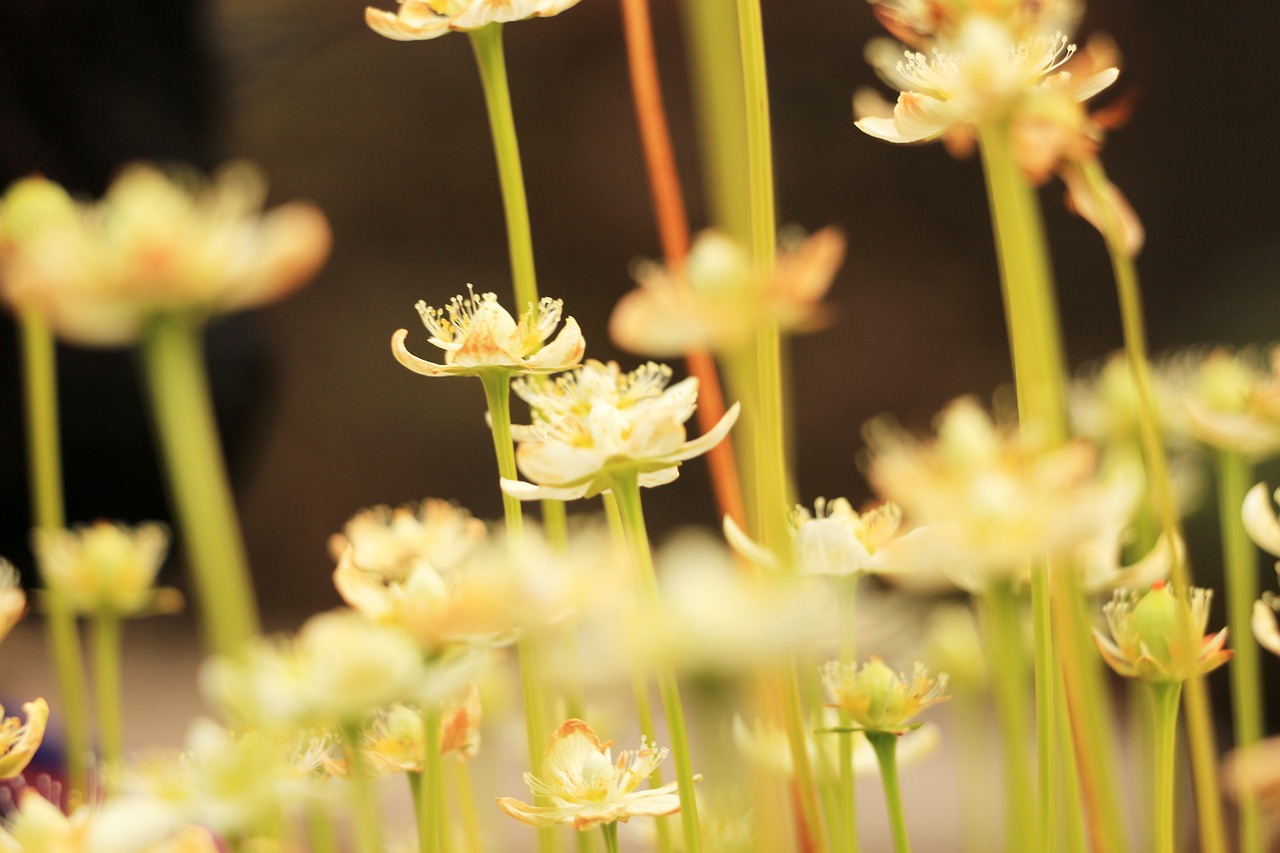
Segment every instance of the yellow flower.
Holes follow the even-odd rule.
[[[377,33],[393,40],[407,41],[432,39],[453,31],[475,30],[493,23],[502,23],[534,17],[547,17],[556,15],[577,4],[578,0],[398,0],[399,8],[397,14],[369,7],[365,9],[366,24]]]
[[[676,480],[681,462],[705,453],[721,441],[736,421],[741,407],[735,403],[710,432],[688,441],[684,424],[694,413],[698,382],[693,376],[663,390],[669,372],[648,364],[613,384],[592,381],[607,369],[597,365],[584,368],[564,383],[519,386],[516,391],[541,413],[534,425],[512,432],[519,442],[515,459],[521,472],[531,483],[502,479],[504,492],[521,500],[552,499],[568,500],[593,496],[608,489],[613,472],[630,470],[638,473],[640,486],[652,487]],[[549,389],[544,404],[535,388]],[[575,405],[558,408],[569,400]],[[644,393],[630,393],[643,387]]]
[[[908,722],[924,709],[950,698],[944,694],[947,676],[930,677],[923,664],[916,663],[911,679],[894,671],[877,656],[860,666],[854,663],[830,661],[823,665],[821,672],[823,681],[833,706],[848,714],[853,724],[865,730],[900,733],[914,727]]]
[[[421,300],[415,306],[431,336],[430,343],[445,351],[444,364],[427,361],[411,354],[404,345],[408,330],[398,330],[392,337],[392,353],[403,366],[424,376],[474,375],[490,370],[502,370],[512,373],[554,373],[578,366],[585,350],[585,342],[575,318],[567,317],[558,335],[551,339],[561,319],[563,301],[543,298],[522,315],[518,324],[498,302],[495,293],[483,293],[478,296],[469,288],[467,295],[455,296],[444,309],[433,308]]]
[[[14,305],[32,305],[46,315],[58,334],[69,342],[92,346],[119,346],[137,341],[154,314],[176,310],[202,319],[212,314],[241,310],[278,300],[307,282],[328,257],[330,228],[320,211],[309,205],[292,203],[261,214],[265,185],[257,171],[242,163],[224,168],[211,183],[187,173],[166,174],[149,165],[131,165],[115,180],[100,203],[81,205],[69,216],[61,205],[49,203],[46,215],[33,214],[20,226],[10,226],[11,238],[2,258],[3,297]],[[19,184],[5,198],[5,205],[30,209],[28,185]],[[20,216],[5,211],[0,220],[9,223]]]
[[[428,499],[420,502],[396,507],[378,506],[360,511],[348,521],[341,532],[330,537],[329,550],[334,560],[347,562],[354,567],[389,581],[406,579],[423,562],[441,570],[453,569],[485,536],[485,525],[465,509],[443,500]]]
[[[8,779],[18,776],[30,762],[43,739],[49,714],[49,707],[43,697],[23,704],[26,721],[25,725],[16,717],[4,717],[4,708],[0,705],[0,779]]]
[[[1179,681],[1214,670],[1229,660],[1233,652],[1224,648],[1227,636],[1227,628],[1213,635],[1205,635],[1211,596],[1211,590],[1192,588],[1189,596],[1176,595],[1164,582],[1156,582],[1146,594],[1131,590],[1117,590],[1104,610],[1111,638],[1094,628],[1095,642],[1107,663],[1121,676],[1159,682]]]
[[[83,613],[108,612],[123,616],[137,615],[151,608],[169,609],[176,591],[155,589],[154,580],[168,552],[169,537],[165,527],[157,523],[145,523],[133,528],[101,521],[92,525],[69,530],[52,531],[36,530],[32,536],[42,579],[49,588],[62,594],[77,611]]]
[[[757,329],[767,320],[776,322],[782,331],[795,332],[821,327],[825,318],[821,303],[844,257],[846,239],[838,229],[830,226],[804,239],[784,244],[773,270],[763,275],[756,272],[746,250],[728,236],[710,230],[698,236],[678,273],[650,261],[634,268],[638,288],[625,295],[616,306],[610,321],[610,333],[616,344],[630,351],[658,357],[680,356],[695,348],[720,352],[737,350],[752,340]]]
[[[679,812],[680,804],[676,782],[654,789],[636,790],[667,756],[667,749],[657,749],[643,742],[636,752],[621,751],[615,761],[611,754],[611,742],[602,743],[592,729],[582,720],[570,719],[561,724],[551,737],[542,764],[542,778],[526,772],[524,779],[533,794],[551,800],[551,806],[532,805],[507,797],[497,799],[498,806],[509,816],[535,828],[563,824],[583,831],[599,824],[627,821],[634,816],[663,816]]]
[[[18,572],[9,562],[0,558],[0,642],[5,638],[16,624],[26,613],[27,605],[25,593],[22,588]]]

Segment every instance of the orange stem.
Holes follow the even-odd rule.
[[[620,0],[633,95],[660,240],[666,265],[674,272],[682,267],[689,250],[689,226],[661,93],[649,12],[648,0]],[[744,528],[746,523],[739,479],[731,441],[727,438],[708,453],[708,461],[719,511]],[[721,385],[714,361],[706,350],[695,350],[686,354],[687,371],[699,380],[699,404],[696,412],[700,430],[705,433],[717,424],[726,411]]]

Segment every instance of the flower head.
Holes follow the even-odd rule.
[[[1280,453],[1280,346],[1275,346],[1265,360],[1257,351],[1247,350],[1235,353],[1219,348],[1206,354],[1194,352],[1171,363],[1170,371],[1179,377],[1185,393],[1181,401],[1189,431],[1197,440],[1214,448],[1236,452],[1255,460],[1265,459]]]
[[[479,29],[493,23],[504,23],[534,17],[547,17],[556,15],[577,4],[580,0],[399,0],[399,10],[393,13],[371,7],[366,8],[365,17],[367,25],[377,33],[393,40],[408,41],[432,39],[453,31],[466,31]]]
[[[42,697],[30,702],[24,703],[23,708],[27,721],[23,723],[16,717],[4,717],[4,708],[0,705],[0,779],[10,779],[20,774],[30,762],[43,739],[49,714],[48,705]]]
[[[593,730],[582,720],[570,719],[561,724],[551,737],[543,760],[541,778],[527,772],[523,778],[533,794],[550,799],[551,805],[542,806],[532,805],[507,797],[497,799],[498,806],[509,816],[536,828],[563,824],[583,831],[599,824],[626,821],[635,816],[660,816],[674,814],[681,809],[676,782],[654,789],[636,790],[669,753],[643,742],[637,751],[621,751],[615,761],[611,753],[611,742],[601,742]]]
[[[72,205],[47,188],[34,193],[30,183],[19,183],[6,194],[0,220],[6,227],[0,259],[3,298],[15,305],[32,306],[46,315],[57,333],[69,342],[92,346],[119,346],[139,340],[152,316],[162,312],[182,312],[198,318],[254,307],[282,298],[308,281],[328,257],[330,229],[323,215],[311,205],[292,203],[262,214],[265,185],[258,171],[244,164],[232,164],[207,183],[189,173],[167,173],[140,163],[123,171],[98,204]]]
[[[165,527],[157,523],[145,523],[133,528],[103,521],[71,530],[35,531],[33,540],[42,578],[49,587],[65,596],[74,609],[82,613],[108,612],[123,616],[137,615],[149,609],[171,609],[176,590],[156,590],[154,580],[168,552],[169,536]]]
[[[83,804],[69,816],[33,788],[27,788],[20,796],[16,810],[7,816],[6,825],[0,829],[0,853],[109,853],[217,853],[218,845],[207,829],[184,824],[164,805],[149,797],[129,796],[112,799],[103,804]]]
[[[329,550],[334,560],[347,562],[354,567],[389,581],[404,580],[422,563],[447,571],[457,565],[485,536],[485,525],[463,508],[439,499],[429,499],[392,508],[384,505],[360,511],[345,524],[342,532],[329,537]]]
[[[931,677],[923,665],[917,662],[910,680],[887,666],[881,658],[874,657],[862,665],[829,660],[822,668],[823,682],[833,706],[848,714],[853,724],[868,731],[900,732],[913,728],[909,721],[925,708],[946,700],[946,675]]]
[[[1211,596],[1211,590],[1193,588],[1188,596],[1177,595],[1163,582],[1156,582],[1147,593],[1118,589],[1104,609],[1111,636],[1107,638],[1100,630],[1094,629],[1095,642],[1107,663],[1121,676],[1159,682],[1181,681],[1216,669],[1230,659],[1232,652],[1224,648],[1227,636],[1227,628],[1213,635],[1205,635]]]
[[[735,403],[710,432],[688,441],[684,424],[694,413],[698,382],[693,376],[663,390],[670,372],[649,364],[624,377],[615,367],[589,363],[571,378],[551,384],[517,386],[516,391],[535,408],[535,425],[512,432],[520,442],[515,458],[520,471],[531,483],[503,479],[503,491],[522,500],[550,498],[566,500],[593,496],[610,488],[612,476],[620,472],[636,472],[641,486],[661,485],[676,479],[681,462],[703,454],[721,441],[736,421],[740,407]]]
[[[576,320],[568,317],[559,333],[552,339],[561,318],[563,301],[544,298],[530,306],[517,323],[490,292],[476,295],[469,287],[468,294],[456,296],[443,308],[433,308],[421,300],[415,306],[430,335],[430,342],[445,352],[443,364],[426,361],[410,353],[404,345],[408,330],[398,330],[392,337],[392,351],[397,360],[408,369],[426,376],[475,375],[488,370],[503,370],[513,373],[551,373],[567,370],[578,365],[585,350],[585,343]]]

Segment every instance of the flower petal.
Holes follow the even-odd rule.
[[[1280,624],[1278,624],[1276,611],[1264,601],[1255,601],[1251,618],[1251,627],[1255,638],[1261,646],[1276,655],[1280,655]]]
[[[404,343],[408,333],[408,329],[400,329],[393,334],[391,345],[393,355],[400,364],[409,369],[424,376],[432,376],[457,375],[463,371],[444,365],[433,363],[419,358],[408,351]]]
[[[683,461],[704,454],[722,441],[736,422],[740,413],[740,403],[734,403],[712,430],[697,438],[685,443],[679,452],[669,457],[669,461]]]
[[[1270,498],[1269,489],[1266,483],[1257,483],[1247,494],[1242,506],[1242,517],[1243,525],[1254,543],[1274,556],[1280,557],[1280,520],[1277,516]]]

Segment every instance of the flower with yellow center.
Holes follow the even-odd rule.
[[[424,563],[442,570],[448,570],[459,564],[485,536],[485,525],[463,508],[439,499],[429,499],[396,507],[378,506],[360,511],[345,524],[342,532],[329,537],[329,549],[334,561],[345,561],[355,568],[389,581],[406,579],[418,566]]]
[[[4,708],[0,705],[0,779],[8,779],[18,776],[30,762],[43,739],[49,715],[48,705],[42,697],[30,702],[24,703],[23,708],[27,721],[23,723],[16,717],[4,717]]]
[[[505,479],[500,482],[506,493],[521,500],[550,499],[569,500],[593,496],[611,488],[611,478],[617,474],[635,472],[641,486],[651,487],[676,480],[681,462],[703,454],[720,442],[736,421],[741,407],[735,403],[708,433],[688,441],[685,426],[696,406],[697,380],[693,376],[663,390],[669,371],[656,371],[648,365],[614,384],[587,385],[586,378],[599,375],[599,368],[586,369],[548,396],[556,404],[573,398],[574,394],[562,393],[567,388],[587,388],[587,393],[575,400],[569,414],[554,420],[536,416],[534,425],[514,433],[520,442],[516,454],[517,466],[530,483]],[[531,384],[518,392],[539,412],[555,412],[551,405],[542,406]],[[642,384],[645,394],[632,397],[626,392]]]
[[[1132,590],[1117,590],[1104,610],[1111,637],[1106,637],[1099,629],[1094,629],[1095,642],[1107,664],[1121,676],[1155,682],[1181,681],[1213,670],[1227,662],[1233,653],[1225,648],[1228,629],[1205,636],[1212,591],[1194,587],[1188,596],[1177,595],[1163,582],[1156,582],[1146,594]]]
[[[42,578],[49,588],[58,591],[80,613],[105,612],[121,616],[135,616],[152,609],[173,610],[176,591],[154,588],[155,578],[167,554],[169,538],[166,528],[159,523],[145,523],[133,528],[100,520],[92,525],[69,530],[50,531],[38,530],[33,533],[33,542]]]
[[[366,22],[375,32],[390,39],[402,41],[428,40],[456,31],[466,31],[478,29],[493,23],[503,23],[535,17],[547,17],[556,15],[577,4],[580,0],[398,0],[400,9],[395,13],[368,7],[365,14]]]
[[[262,214],[266,186],[258,171],[242,163],[226,167],[209,183],[189,173],[167,173],[140,163],[122,171],[99,203],[75,205],[46,189],[34,194],[28,184],[18,184],[5,196],[0,239],[0,295],[13,305],[36,307],[65,341],[90,346],[119,346],[138,341],[154,314],[178,311],[200,320],[214,314],[242,310],[281,299],[310,280],[328,256],[331,230],[322,214],[309,204],[291,203]]]
[[[498,798],[498,807],[509,816],[535,828],[564,824],[583,831],[596,825],[627,821],[634,816],[661,816],[673,814],[681,809],[676,782],[654,789],[636,790],[668,755],[667,749],[657,749],[643,742],[636,752],[622,751],[614,761],[611,752],[611,742],[601,742],[593,730],[582,720],[570,719],[561,724],[552,735],[542,762],[542,776],[525,773],[524,779],[533,794],[550,800],[550,806],[531,805],[509,797]]]
[[[411,354],[404,344],[409,332],[401,328],[392,337],[392,350],[395,357],[406,368],[425,376],[478,375],[486,371],[504,371],[510,373],[552,373],[571,369],[579,364],[585,350],[585,342],[575,318],[567,317],[559,333],[552,339],[562,315],[563,301],[545,298],[530,306],[517,323],[492,293],[475,294],[469,287],[468,294],[456,296],[443,308],[433,308],[421,300],[415,306],[430,335],[430,342],[445,352],[443,364],[427,361]]]
[[[887,666],[881,658],[874,657],[860,666],[853,662],[830,661],[822,666],[821,675],[832,705],[848,715],[853,725],[866,731],[901,733],[917,727],[910,720],[927,707],[945,701],[946,675],[931,677],[923,664],[917,663],[910,679]]]
[[[763,276],[754,270],[748,251],[728,236],[711,230],[698,235],[678,272],[652,262],[637,265],[634,274],[639,286],[619,300],[610,320],[610,334],[616,343],[629,351],[657,357],[676,357],[698,348],[724,353],[739,350],[753,339],[758,328],[768,320],[787,332],[800,332],[820,327],[826,319],[821,303],[844,257],[846,239],[838,229],[830,226],[802,240],[785,242],[773,269]]]

